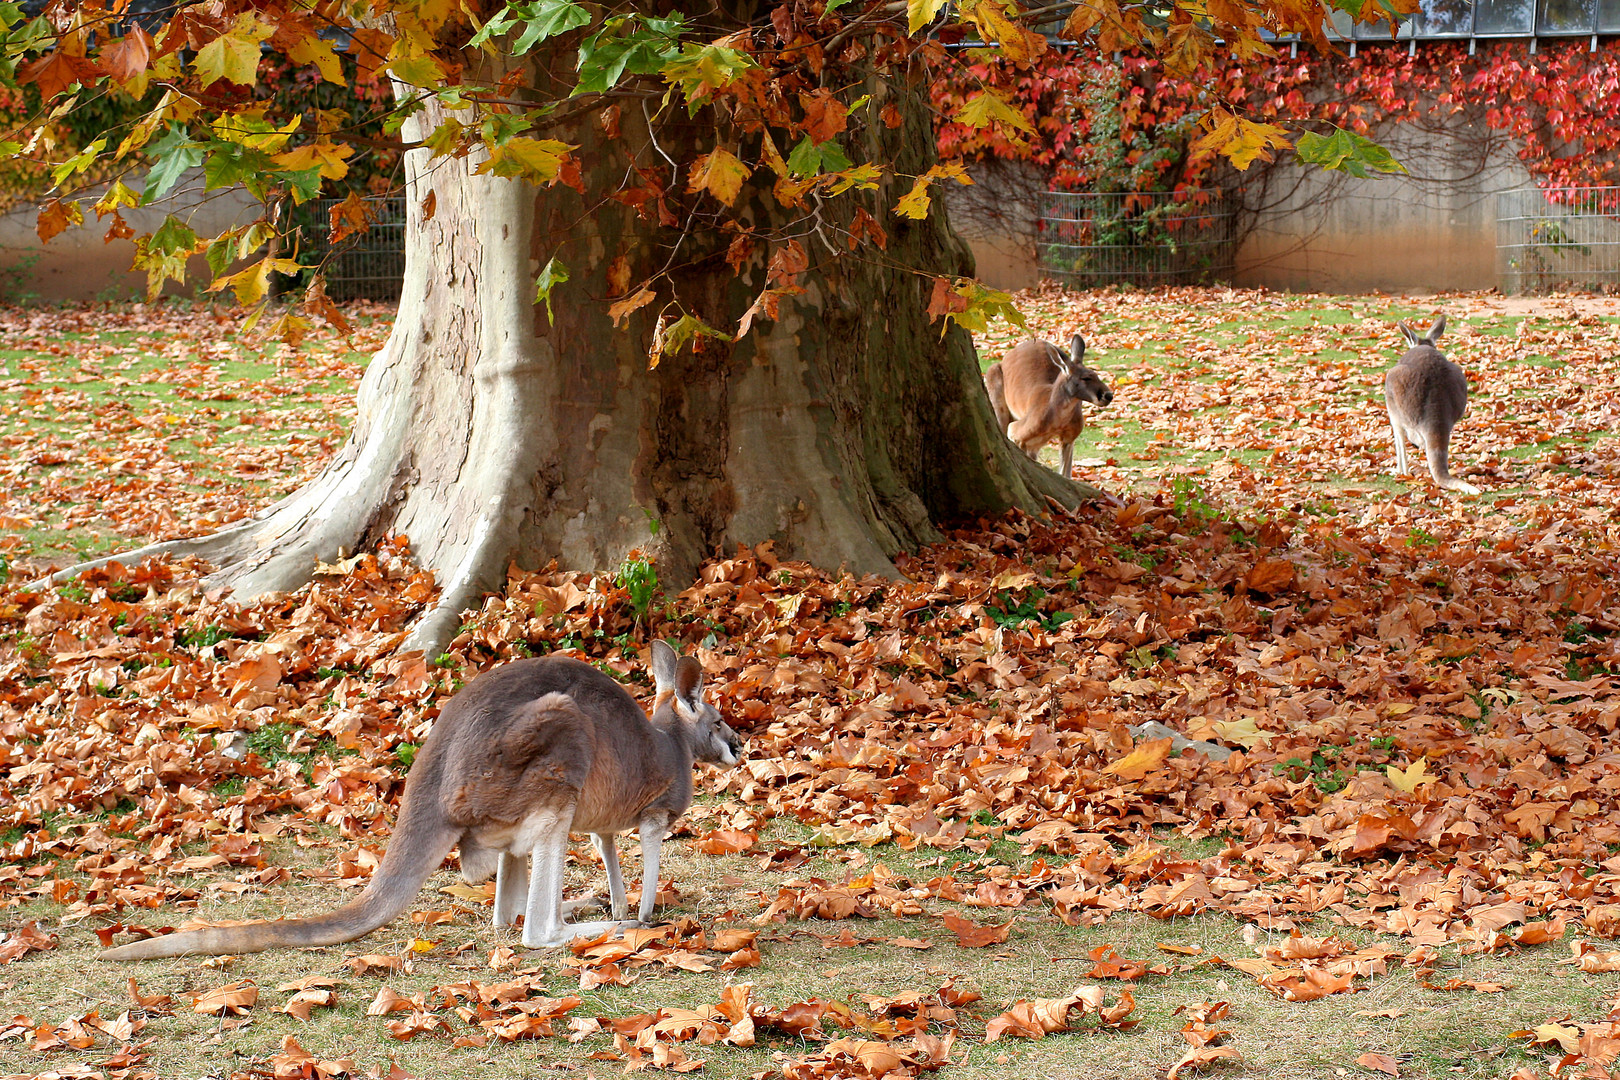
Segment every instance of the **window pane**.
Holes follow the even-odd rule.
[[[1482,34],[1530,36],[1533,32],[1535,8],[1535,0],[1478,0],[1475,19],[1475,34]]]
[[[1355,38],[1364,41],[1380,41],[1405,40],[1414,36],[1415,27],[1413,19],[1409,17],[1397,22],[1397,33],[1392,35],[1388,21],[1383,18],[1373,23],[1359,22],[1355,23]]]
[[[1599,31],[1609,32],[1620,31],[1620,0],[1600,0],[1599,7]]]
[[[1473,0],[1421,0],[1418,33],[1420,37],[1466,36],[1472,32],[1474,7]],[[1619,6],[1620,0],[1609,0]]]
[[[1538,16],[1538,32],[1544,34],[1590,34],[1595,30],[1596,0],[1540,0]]]
[[[1324,24],[1324,33],[1330,39],[1347,39],[1352,36],[1354,23],[1353,17],[1348,13],[1342,10],[1335,8],[1330,11],[1330,20]]]

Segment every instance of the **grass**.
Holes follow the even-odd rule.
[[[1088,1079],[1156,1077],[1183,1052],[1181,1007],[1204,1001],[1229,1001],[1231,1041],[1243,1058],[1221,1074],[1326,1078],[1359,1073],[1353,1059],[1370,1050],[1394,1056],[1406,1077],[1505,1077],[1540,1057],[1508,1034],[1566,1014],[1590,1020],[1606,1012],[1614,981],[1557,965],[1563,948],[1545,945],[1514,956],[1463,956],[1443,948],[1437,982],[1453,977],[1510,984],[1501,994],[1428,990],[1394,958],[1387,973],[1359,981],[1361,992],[1290,1004],[1211,958],[1248,956],[1287,937],[1210,914],[1171,919],[1116,915],[1094,926],[1067,927],[1036,907],[981,909],[925,900],[931,916],[949,911],[982,924],[1018,918],[1006,945],[966,950],[932,917],[790,921],[761,928],[762,966],[729,974],[643,967],[634,985],[588,990],[574,1016],[622,1017],[666,1007],[698,1009],[716,1002],[727,984],[750,983],[754,1000],[779,1007],[814,998],[846,1001],[862,1012],[865,999],[935,991],[947,979],[983,995],[955,1048],[950,1076],[978,1080],[1018,1075]],[[55,1025],[93,1011],[110,1018],[131,1007],[126,980],[133,977],[142,993],[172,996],[174,1015],[148,1015],[144,1037],[154,1038],[147,1065],[158,1077],[221,1076],[276,1051],[287,1036],[323,1058],[352,1057],[360,1067],[385,1070],[391,1060],[415,1077],[539,1077],[557,1073],[616,1076],[624,1066],[590,1058],[613,1049],[611,1037],[596,1034],[575,1045],[559,1038],[455,1049],[448,1039],[479,1030],[442,1011],[453,1033],[397,1041],[384,1024],[403,1015],[370,1017],[364,1011],[381,987],[438,1002],[435,987],[470,981],[501,983],[529,971],[538,977],[531,994],[561,997],[580,992],[563,950],[523,951],[512,933],[488,927],[488,909],[441,893],[460,879],[441,870],[418,897],[415,910],[453,910],[454,921],[425,929],[405,918],[347,947],[269,952],[230,960],[185,958],[118,965],[96,962],[97,941],[89,926],[63,928],[59,946],[0,973],[8,1013]],[[680,840],[666,845],[666,868],[683,897],[665,917],[696,914],[710,931],[744,925],[787,881],[819,876],[835,883],[880,864],[919,883],[950,870],[959,857],[882,845],[873,849],[827,848],[787,873],[760,869],[760,855],[809,832],[801,826],[773,822],[754,852],[698,857]],[[1130,1032],[1083,1030],[1039,1040],[982,1041],[983,1022],[1019,999],[1062,996],[1088,983],[1103,987],[1110,1003],[1127,987],[1136,998],[1138,1026]],[[281,885],[236,896],[207,886],[232,879],[224,872],[196,877],[203,900],[185,917],[232,919],[313,913],[352,899],[354,891],[321,884]],[[752,1049],[684,1044],[710,1077],[746,1077],[770,1068],[773,1054],[803,1055],[815,1044],[779,1037]],[[240,1022],[192,1012],[190,995],[243,978],[259,986],[259,1001]],[[336,1008],[317,1008],[308,1022],[277,1011],[292,994],[275,988],[317,974],[338,980]],[[95,1051],[35,1053],[21,1038],[0,1042],[0,1074],[98,1061]],[[1088,979],[1090,949],[1100,946],[1173,973],[1127,982]],[[404,954],[419,935],[435,942],[405,973],[355,976],[343,962],[346,954]],[[301,875],[324,856],[281,839],[266,846],[268,860]],[[37,903],[6,913],[5,926],[53,916],[52,906]],[[1381,939],[1320,919],[1309,934],[1336,932],[1360,945]],[[1209,843],[1185,845],[1172,833],[1157,838],[1187,858],[1212,854]],[[493,972],[486,958],[502,944],[517,949],[516,967]],[[920,952],[883,943],[892,937],[925,938],[933,944]],[[588,873],[574,868],[574,888],[601,882],[594,863]],[[1199,948],[1195,958],[1162,952],[1160,944]],[[866,945],[829,945],[845,928]],[[632,840],[624,844],[628,875],[637,874]],[[179,912],[140,921],[179,921]]]
[[[755,998],[777,1007],[817,997],[862,1005],[863,997],[933,992],[948,978],[983,995],[956,1046],[950,1078],[1159,1078],[1184,1050],[1181,1007],[1204,1001],[1230,1002],[1229,1031],[1242,1060],[1213,1067],[1213,1075],[1319,1078],[1375,1075],[1354,1062],[1369,1050],[1394,1056],[1404,1077],[1504,1077],[1547,1058],[1510,1034],[1566,1015],[1590,1022],[1606,1014],[1620,984],[1558,963],[1568,952],[1560,943],[1492,957],[1441,948],[1435,977],[1507,984],[1502,993],[1428,990],[1399,958],[1346,993],[1307,1003],[1286,1002],[1211,957],[1246,958],[1287,936],[1211,913],[1161,920],[1131,913],[1072,928],[1051,917],[1043,900],[1021,910],[975,908],[928,899],[924,917],[774,923],[760,928],[761,966],[729,974],[645,967],[631,987],[588,990],[574,1016],[622,1017],[663,1007],[710,1006],[728,984],[752,983]],[[143,521],[102,509],[106,494],[151,504],[189,493],[196,508],[229,498],[257,506],[325,457],[317,438],[340,439],[349,411],[335,408],[360,366],[359,354],[324,354],[301,367],[281,365],[231,339],[174,341],[130,330],[63,335],[59,347],[0,350],[0,375],[39,393],[0,401],[0,446],[62,446],[76,455],[21,472],[13,498],[61,504],[20,527],[2,526],[9,558],[89,557],[142,540]],[[513,933],[488,927],[488,909],[440,891],[460,879],[441,870],[418,897],[414,911],[453,910],[452,922],[427,928],[403,918],[349,947],[273,952],[226,961],[189,958],[117,966],[98,962],[94,924],[59,927],[60,946],[0,968],[1,1021],[20,1014],[36,1026],[133,1010],[126,982],[175,999],[174,1015],[147,1014],[148,1068],[156,1077],[225,1077],[274,1053],[288,1036],[322,1057],[347,1057],[385,1076],[391,1060],[414,1077],[618,1076],[624,1065],[591,1057],[613,1050],[607,1035],[454,1048],[442,1034],[401,1042],[364,1010],[383,984],[406,996],[469,980],[499,983],[531,970],[547,996],[579,992],[564,952],[521,950]],[[1209,473],[1228,462],[1262,478],[1288,469],[1303,513],[1325,520],[1423,490],[1416,482],[1388,476],[1389,445],[1369,444],[1376,462],[1345,468],[1346,458],[1272,467],[1277,452],[1297,450],[1323,414],[1378,414],[1382,373],[1395,358],[1391,320],[1427,314],[1412,305],[1371,297],[1331,299],[1326,309],[1254,313],[1239,301],[1194,309],[1173,336],[1152,319],[1102,313],[1086,328],[1091,358],[1119,393],[1076,448],[1083,476],[1106,461],[1111,488],[1150,490],[1169,472],[1189,478],[1186,496],[1202,515],[1226,514],[1233,490]],[[751,921],[789,881],[817,876],[835,884],[883,865],[917,883],[951,872],[966,855],[814,842],[817,829],[775,818],[746,855],[699,856],[681,839],[667,845],[664,870],[683,895],[667,916],[697,915],[710,931]],[[313,848],[282,838],[265,842],[267,864],[289,869],[290,882],[260,886],[238,868],[195,875],[195,910],[124,914],[146,924],[307,914],[334,908],[356,894],[309,876],[332,859],[333,838],[317,831]],[[1101,945],[1174,972],[1129,984],[1101,981],[1111,1001],[1127,986],[1137,1001],[1137,1029],[982,1043],[983,1023],[1019,999],[1060,996],[1090,982],[1088,951]],[[1478,416],[1459,430],[1458,458],[1468,465],[1493,456],[1523,467],[1490,493],[1539,499],[1534,478],[1559,451],[1607,449],[1606,432],[1565,433],[1477,452]],[[1451,333],[1471,329],[1472,370],[1562,371],[1557,354],[1531,351],[1480,362],[1481,338],[1506,343],[1557,329],[1554,316],[1454,318]],[[746,1077],[771,1069],[774,1054],[804,1054],[812,1044],[781,1038],[752,1049],[684,1045],[712,1077]],[[0,1075],[101,1064],[107,1047],[39,1053],[21,1032],[0,1042]],[[244,1017],[225,1021],[190,1010],[190,994],[246,977],[258,984],[261,999]],[[291,995],[274,988],[317,974],[340,980],[337,1005],[302,1021],[274,1010]],[[982,923],[1018,920],[1005,947],[961,949],[939,918],[948,912]],[[404,974],[355,976],[342,962],[353,953],[401,954],[420,936],[435,943]],[[1235,380],[1223,361],[1261,332],[1277,335],[1260,379]],[[1550,395],[1538,386],[1506,384],[1478,397],[1479,408],[1507,398],[1533,426]],[[1330,908],[1304,931],[1411,951],[1411,942],[1341,926]],[[0,912],[0,927],[58,923],[62,907],[40,900]],[[999,864],[1027,874],[1035,858],[1000,840],[962,878]],[[1161,831],[1152,839],[1185,860],[1213,857],[1221,845]],[[1272,415],[1244,395],[1272,388],[1315,409]],[[265,475],[238,475],[249,450],[296,450]],[[261,758],[289,757],[284,723],[256,732]],[[808,861],[785,872],[762,868],[763,853],[804,846]],[[69,865],[28,861],[24,868],[75,883],[88,880]],[[494,972],[487,960],[499,946],[518,948],[518,966]],[[597,870],[583,861],[572,872],[575,887],[597,882]],[[105,821],[53,817],[53,832]],[[1160,409],[1159,393],[1184,394],[1182,410]],[[888,944],[896,936],[932,941],[923,951]],[[139,450],[130,472],[108,474],[114,462]],[[1160,945],[1198,946],[1196,958],[1163,952]],[[627,878],[637,874],[634,841],[625,842]],[[156,475],[163,486],[133,492],[137,477]],[[456,1035],[478,1030],[441,1010]],[[868,943],[829,945],[844,929]],[[726,812],[710,802],[697,817]]]
[[[1390,476],[1393,459],[1382,403],[1382,377],[1400,353],[1393,322],[1427,323],[1433,308],[1380,297],[1322,297],[1317,309],[1252,311],[1249,302],[1202,302],[1171,330],[1153,319],[1119,315],[1130,307],[1093,308],[1087,317],[1088,362],[1102,372],[1117,394],[1111,407],[1088,410],[1089,427],[1074,449],[1079,475],[1113,491],[1153,492],[1170,464],[1192,474],[1231,462],[1262,474],[1277,451],[1305,450],[1315,458],[1309,468],[1291,470],[1287,487],[1305,501],[1346,491],[1427,497],[1421,451],[1416,479]],[[1559,447],[1589,447],[1609,432],[1550,434],[1539,429],[1560,390],[1524,380],[1523,372],[1563,373],[1569,363],[1565,353],[1530,344],[1551,338],[1568,324],[1553,308],[1545,314],[1452,313],[1444,346],[1473,376],[1485,379],[1473,387],[1474,412],[1459,425],[1452,452],[1452,472],[1484,470],[1486,497],[1514,497],[1525,508],[1558,500],[1530,481],[1534,472],[1558,467],[1546,459]],[[1310,416],[1270,415],[1274,390],[1309,403],[1333,433],[1353,419],[1366,433],[1367,456],[1350,469],[1343,454],[1318,454]],[[1511,435],[1492,431],[1485,411],[1496,400],[1507,406],[1499,417],[1516,429]],[[1260,364],[1234,357],[1256,340],[1264,343]],[[1042,448],[1038,459],[1054,469],[1060,460],[1057,445]],[[1064,337],[1072,328],[1062,318],[1046,337]],[[1524,462],[1505,474],[1490,475],[1500,461]],[[981,367],[996,359],[1002,348],[984,346]],[[1593,325],[1600,334],[1620,321],[1606,316]]]
[[[35,327],[7,335],[17,346],[0,352],[0,447],[29,464],[16,475],[8,500],[0,500],[0,519],[11,517],[6,502],[28,506],[27,524],[9,527],[11,556],[47,563],[81,559],[136,545],[152,532],[151,507],[172,506],[183,520],[186,503],[205,497],[219,504],[239,497],[262,502],[294,487],[303,472],[292,461],[320,461],[342,439],[349,421],[353,384],[368,354],[337,340],[313,340],[306,352],[290,358],[245,342],[231,324],[216,324],[209,305],[176,302],[160,308],[145,329],[45,330]],[[95,315],[110,326],[143,325],[142,307],[111,308]],[[386,320],[362,314],[356,343],[386,327]],[[81,315],[64,315],[64,328],[91,321]]]

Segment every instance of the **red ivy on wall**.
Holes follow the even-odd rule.
[[[1205,67],[1190,78],[1171,77],[1146,58],[1127,54],[1117,59],[1071,52],[1067,59],[1022,72],[1004,64],[980,63],[968,68],[968,77],[940,86],[935,102],[947,117],[980,91],[990,89],[1022,111],[1040,134],[1023,140],[1010,126],[975,129],[948,120],[939,127],[939,149],[948,158],[973,161],[995,158],[1027,161],[1050,171],[1053,187],[1123,190],[1173,190],[1207,183],[1217,160],[1192,152],[1193,120],[1216,101],[1252,119],[1295,124],[1330,123],[1373,138],[1387,124],[1454,117],[1457,124],[1480,124],[1513,137],[1526,167],[1544,187],[1620,184],[1620,41],[1606,41],[1593,53],[1584,39],[1541,44],[1533,55],[1524,41],[1479,44],[1473,57],[1464,43],[1424,43],[1410,56],[1405,46],[1363,45],[1356,57],[1307,53],[1261,65]]]

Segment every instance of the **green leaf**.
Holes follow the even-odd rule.
[[[224,233],[208,243],[205,254],[212,276],[217,279],[222,276],[236,256],[237,231],[233,229]]]
[[[88,169],[108,143],[105,137],[88,144],[81,152],[54,168],[52,173],[53,185],[60,186],[64,181],[77,173]]]
[[[625,74],[652,74],[660,72],[680,49],[679,35],[685,30],[685,17],[678,15],[662,19],[638,15],[612,18],[579,46],[579,80],[572,93],[604,93],[613,88]]]
[[[1301,135],[1297,142],[1296,151],[1300,161],[1347,173],[1358,178],[1366,178],[1370,171],[1385,173],[1406,173],[1407,169],[1393,157],[1385,147],[1353,132],[1335,127],[1332,135],[1324,136],[1311,131]]]
[[[589,24],[592,18],[587,10],[571,0],[535,0],[531,3],[519,5],[518,10],[524,13],[526,20],[525,28],[509,48],[513,55],[524,55],[537,44],[552,37]]]
[[[147,175],[142,194],[142,205],[149,205],[170,191],[185,172],[203,163],[206,151],[202,144],[192,141],[182,125],[169,124],[162,140],[147,145],[146,155],[156,162]]]
[[[840,172],[852,168],[852,163],[835,139],[815,144],[807,134],[787,157],[787,165],[791,173],[802,176],[815,176],[824,172]]]
[[[566,267],[554,255],[542,270],[537,280],[537,290],[535,303],[545,302],[549,323],[555,323],[551,302],[551,292],[554,287],[569,280],[569,274]]]
[[[149,244],[150,249],[170,254],[180,253],[191,254],[198,247],[198,236],[194,231],[171,213],[150,237]]]
[[[757,66],[751,57],[737,50],[722,46],[710,44],[700,46],[688,43],[677,56],[664,66],[662,73],[666,81],[681,88],[688,101],[689,115],[693,113],[713,91],[729,84],[743,72]]]
[[[295,205],[301,205],[320,194],[323,180],[319,167],[295,171],[284,171],[277,174],[281,180],[287,184],[294,199]]]
[[[490,146],[502,146],[521,132],[533,126],[530,117],[522,113],[514,113],[502,114],[498,113],[488,116],[480,125],[480,134],[484,143]]]
[[[470,47],[480,47],[490,42],[492,38],[505,34],[517,21],[512,5],[508,4],[489,19],[468,42]]]
[[[216,143],[208,148],[208,156],[204,164],[205,190],[211,191],[244,183],[256,197],[262,198],[267,183],[274,179],[275,165],[268,154],[236,143]]]
[[[685,314],[666,328],[655,339],[649,367],[656,368],[662,356],[677,354],[688,342],[697,337],[705,337],[727,342],[734,340],[731,335],[705,324],[693,315]]]

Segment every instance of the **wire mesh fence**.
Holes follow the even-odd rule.
[[[334,246],[329,242],[331,209],[343,200],[316,198],[293,210],[292,225],[297,229],[299,260],[307,266],[325,259],[326,293],[333,299],[399,300],[404,270],[404,238],[406,207],[404,196],[377,196],[365,198],[370,224],[369,230],[350,235]]]
[[[1171,284],[1198,284],[1231,278],[1237,245],[1236,207],[1219,191],[1195,190],[1169,193],[1044,192],[1042,198],[1037,250],[1041,275],[1080,288],[1126,283],[1147,287]]]
[[[1558,289],[1581,289],[1611,291],[1620,286],[1620,187],[1519,188],[1496,194],[1498,280],[1504,293],[1542,293]]]

